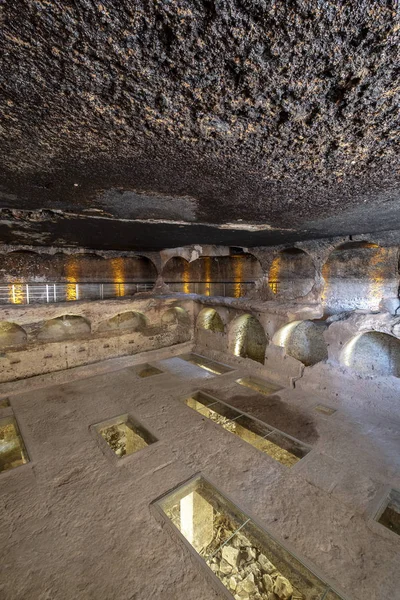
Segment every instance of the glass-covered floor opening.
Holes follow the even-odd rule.
[[[2,472],[20,466],[30,461],[21,435],[16,421],[14,417],[10,416],[5,418],[0,419],[0,472]]]
[[[269,395],[283,389],[283,387],[275,384],[266,380],[251,376],[252,377],[243,377],[236,380],[238,384],[251,389],[264,395]]]
[[[93,426],[94,430],[100,435],[102,439],[118,458],[122,458],[135,453],[158,441],[156,438],[141,425],[133,420],[129,415],[123,415]]]
[[[275,598],[290,600],[339,600],[343,598],[292,553],[240,509],[202,476],[196,477],[155,502],[162,513],[206,564],[233,597],[245,600],[268,600]]]
[[[376,520],[382,525],[391,531],[400,536],[400,491],[392,489],[386,498],[383,505],[376,516]]]
[[[230,372],[234,370],[233,368],[218,362],[212,360],[200,355],[193,353],[188,353],[190,354],[180,355],[179,358],[194,365],[214,374],[219,375],[224,374]]]
[[[319,404],[314,407],[314,410],[326,416],[330,416],[337,412],[337,409],[334,408],[323,404]]]
[[[292,467],[310,451],[310,447],[280,431],[242,412],[203,392],[199,391],[185,399],[185,404],[202,416],[211,420],[226,430],[235,435],[255,448],[288,467]]]

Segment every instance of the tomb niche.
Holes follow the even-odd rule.
[[[37,339],[41,341],[59,341],[77,338],[90,335],[91,331],[90,323],[84,317],[73,315],[64,315],[45,322],[40,329],[37,335]]]
[[[324,338],[324,333],[327,328],[327,324],[323,321],[316,321],[306,320],[304,321],[296,321],[289,323],[283,327],[274,335],[273,340],[274,344],[285,348],[287,354],[300,361],[306,366],[310,366],[327,359],[328,355],[327,345]]]
[[[24,329],[20,326],[14,323],[6,321],[0,321],[0,347],[3,348],[24,345],[27,340],[27,335]]]
[[[357,335],[346,344],[341,354],[340,360],[342,364],[352,369],[365,376],[389,376],[400,377],[400,340],[392,335],[375,331],[369,331],[364,333]]]
[[[268,340],[264,330],[257,318],[249,314],[244,314],[234,320],[231,324],[229,330],[229,341],[230,351],[236,356],[244,358],[249,358],[264,365],[266,347]]]
[[[196,325],[198,329],[202,329],[209,330],[215,333],[224,333],[224,325],[222,320],[220,316],[216,310],[211,308],[203,308],[200,312],[197,318]]]
[[[146,319],[143,314],[135,311],[129,311],[118,314],[111,318],[100,323],[98,330],[99,332],[114,331],[142,331],[146,326]]]

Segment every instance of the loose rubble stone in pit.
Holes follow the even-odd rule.
[[[234,595],[235,600],[300,600],[321,598],[319,592],[306,595],[298,589],[294,588],[289,579],[285,577],[267,557],[256,541],[252,541],[239,531],[215,556],[206,562],[222,582]]]
[[[25,448],[25,446],[16,421],[13,417],[9,417],[0,420],[0,472],[11,469],[29,462],[29,458]]]
[[[132,422],[128,416],[123,416],[95,426],[96,431],[97,431],[116,455],[119,458],[132,454],[140,450],[157,441],[145,428]]]
[[[213,486],[201,477],[197,477],[159,501],[159,505],[164,513],[197,552],[236,600],[323,600],[328,592],[331,599],[341,599],[329,586],[313,574],[309,569],[242,512]]]

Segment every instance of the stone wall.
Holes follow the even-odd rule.
[[[178,302],[173,298],[149,298],[140,300],[113,300],[97,302],[81,302],[40,306],[16,306],[0,308],[0,382],[4,382],[119,357],[170,346],[188,341],[193,338],[193,303],[189,300]]]
[[[16,250],[1,254],[0,282],[20,283],[33,282],[110,282],[121,283],[125,281],[144,281],[155,282],[157,278],[157,268],[149,258],[144,256],[117,256],[105,254],[101,255],[91,252],[79,252],[68,254],[58,251],[53,254],[46,252],[39,252],[31,250]]]

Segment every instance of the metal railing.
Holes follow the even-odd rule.
[[[0,285],[0,304],[18,304],[51,303],[82,300],[92,300],[107,299],[132,296],[138,292],[151,291],[154,286],[154,282],[149,282],[142,281],[138,282],[122,282],[114,283],[106,282],[88,283],[84,282],[64,283],[39,283],[35,282],[25,283],[14,283]]]
[[[165,281],[171,291],[191,294],[189,293],[210,296],[222,296],[238,298],[246,295],[249,291],[255,287],[255,281],[241,281],[239,282],[231,281],[211,282],[201,281],[173,282]]]
[[[98,300],[132,296],[139,292],[152,291],[155,282],[143,281],[138,282],[120,282],[116,283],[106,282],[98,282],[94,283],[82,282],[65,283],[53,282],[42,283],[38,282],[0,284],[0,305],[9,304],[17,304],[52,303],[82,300]],[[210,296],[222,296],[238,298],[244,296],[255,287],[255,281],[245,281],[237,282],[231,281],[211,282],[201,281],[175,282],[165,281],[172,292]],[[268,283],[275,294],[278,290],[279,282],[275,281]]]

